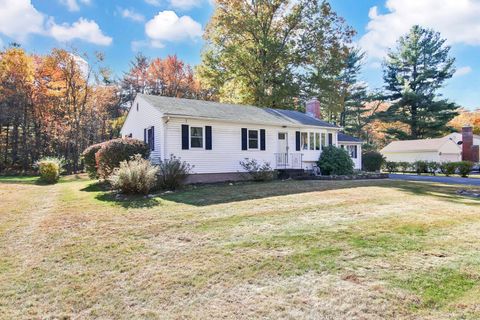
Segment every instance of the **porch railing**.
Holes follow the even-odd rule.
[[[302,169],[303,167],[303,154],[299,153],[276,153],[275,156],[276,165],[276,169]]]

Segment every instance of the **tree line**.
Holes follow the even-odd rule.
[[[454,125],[458,108],[456,104],[442,97],[439,91],[454,74],[454,59],[450,54],[450,48],[438,32],[418,26],[413,26],[408,33],[398,39],[396,46],[390,50],[383,63],[384,87],[373,90],[360,78],[367,55],[351,43],[355,32],[342,17],[338,16],[327,1],[309,0],[236,1],[230,0],[217,0],[213,15],[205,30],[201,63],[194,68],[174,56],[148,58],[139,52],[131,62],[129,69],[118,80],[113,77],[100,53],[91,58],[61,49],[54,49],[47,55],[28,54],[16,44],[0,52],[0,170],[28,170],[42,156],[57,156],[65,159],[67,171],[75,172],[82,168],[80,154],[87,146],[118,136],[125,115],[137,93],[255,105],[261,107],[292,109],[303,111],[305,101],[315,96],[320,102],[324,119],[343,127],[346,132],[362,139],[373,148],[379,148],[392,139],[410,139],[436,137],[450,130],[449,123]]]
[[[125,73],[121,79],[112,79],[110,70],[104,67],[104,58],[100,53],[91,58],[85,55],[60,49],[54,49],[46,55],[29,54],[18,45],[14,44],[0,53],[0,173],[30,171],[37,160],[50,155],[64,159],[66,171],[70,173],[83,169],[81,154],[84,149],[93,144],[118,137],[128,108],[136,93],[144,93],[168,96],[201,99],[210,99],[209,92],[201,89],[200,83],[194,76],[192,67],[186,64],[175,56],[169,56],[164,59],[157,58],[150,60],[140,54],[136,56],[129,71]]]

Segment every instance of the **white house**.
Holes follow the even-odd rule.
[[[172,154],[194,166],[193,171],[194,175],[189,180],[193,182],[235,180],[243,170],[239,162],[247,158],[270,163],[274,169],[311,169],[319,158],[322,148],[328,145],[345,146],[354,160],[357,169],[361,169],[361,141],[345,135],[338,135],[341,128],[319,119],[320,104],[316,99],[307,103],[307,113],[289,110],[285,110],[184,99],[138,94],[128,114],[121,131],[121,135],[145,140],[151,147],[151,161],[156,162]]]
[[[454,162],[463,160],[467,160],[477,162],[480,155],[478,147],[480,144],[480,137],[472,134],[472,127],[466,126],[462,129],[462,133],[452,133],[442,138],[398,141],[393,141],[380,151],[385,156],[387,161],[404,162],[414,162],[419,160],[424,161],[447,162]]]

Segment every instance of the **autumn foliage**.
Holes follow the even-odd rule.
[[[80,154],[88,145],[114,137],[117,129],[111,123],[121,115],[118,102],[118,88],[102,84],[95,80],[94,63],[88,63],[81,56],[59,49],[54,49],[48,54],[43,56],[28,54],[21,48],[14,46],[0,53],[0,172],[7,170],[17,171],[28,171],[38,159],[47,156],[55,156],[65,159],[67,172],[76,172],[81,168]]]

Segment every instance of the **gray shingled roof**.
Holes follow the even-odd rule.
[[[342,133],[338,133],[338,141],[349,142],[362,142],[362,140],[352,136]]]
[[[303,113],[297,111],[254,107],[256,106],[229,104],[189,99],[176,98],[138,94],[138,96],[145,100],[165,115],[215,119],[239,122],[291,126],[300,125],[339,128],[334,125],[327,122],[313,118]]]

